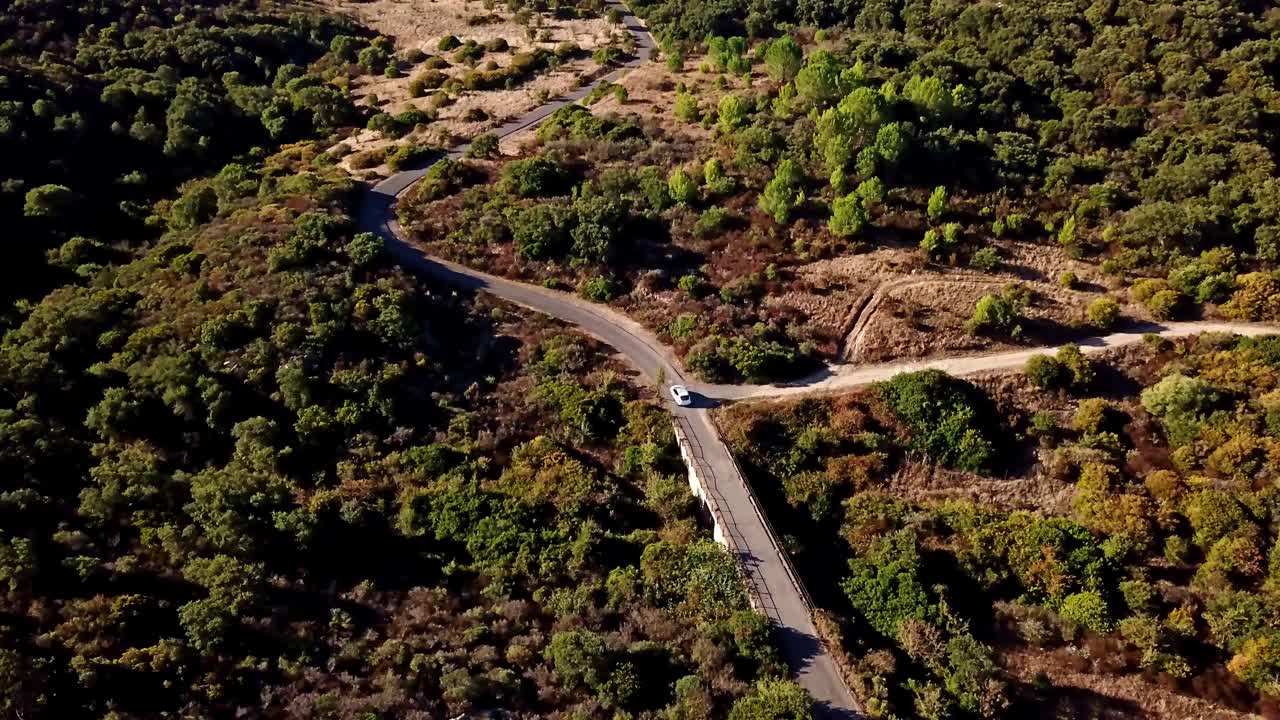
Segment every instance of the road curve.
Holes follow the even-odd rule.
[[[738,467],[707,411],[716,401],[754,399],[846,390],[885,380],[899,373],[933,368],[957,375],[1021,368],[1029,357],[1053,348],[1036,348],[972,356],[893,363],[827,366],[813,375],[793,382],[769,385],[722,385],[697,382],[688,376],[669,348],[648,329],[611,307],[591,303],[576,296],[483,273],[446,260],[430,257],[408,240],[395,218],[396,199],[425,174],[425,168],[397,173],[374,186],[367,194],[359,214],[360,229],[380,235],[389,251],[404,268],[460,289],[483,292],[565,321],[609,345],[652,381],[660,376],[686,385],[695,393],[695,408],[670,408],[697,451],[699,464],[717,493],[717,500],[729,518],[731,545],[764,612],[775,625],[783,653],[802,686],[813,696],[819,717],[846,719],[863,717],[832,656],[819,640],[806,596]],[[652,57],[653,38],[623,4],[612,1],[609,6],[622,12],[624,25],[636,40],[636,55],[612,73],[495,129],[499,139],[536,125],[559,108],[583,98],[601,82],[612,81]],[[1115,333],[1079,342],[1086,353],[1140,342],[1146,333],[1178,337],[1204,332],[1226,332],[1251,336],[1277,333],[1276,326],[1254,323],[1191,322],[1137,325]],[[462,156],[465,145],[449,152],[452,157]]]
[[[852,720],[863,717],[836,663],[816,633],[807,596],[707,410],[711,404],[700,398],[693,408],[671,408],[695,452],[699,470],[725,520],[724,532],[762,611],[774,625],[781,651],[800,683],[813,698],[817,716],[837,720]],[[696,392],[715,394],[715,386],[690,383],[677,359],[652,333],[617,311],[587,302],[574,296],[481,273],[444,260],[429,257],[407,240],[396,219],[396,199],[425,174],[425,168],[400,172],[378,183],[367,193],[359,214],[360,229],[380,235],[389,251],[404,268],[464,290],[481,291],[571,323],[614,348],[652,381],[662,375],[669,382],[690,384]],[[635,39],[636,55],[612,73],[497,128],[493,133],[501,139],[537,124],[561,107],[581,99],[599,84],[617,79],[628,70],[650,60],[654,47],[653,38],[622,3],[609,3],[621,12],[623,24]],[[465,153],[465,146],[451,150],[447,155],[457,157]]]

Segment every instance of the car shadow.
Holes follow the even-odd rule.
[[[701,393],[689,390],[690,400],[690,404],[685,408],[690,409],[711,409],[721,406],[721,400],[707,396]]]

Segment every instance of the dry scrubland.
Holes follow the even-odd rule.
[[[859,363],[973,354],[1051,343],[1091,333],[1084,309],[1096,298],[1111,295],[1130,317],[1143,318],[1148,314],[1114,289],[1118,282],[1100,273],[1096,264],[1075,258],[1046,230],[1029,225],[1019,238],[987,238],[1000,260],[992,269],[976,270],[955,257],[930,260],[922,255],[915,240],[924,230],[919,217],[899,209],[876,217],[876,226],[846,245],[834,246],[822,227],[804,219],[780,231],[754,206],[752,195],[736,193],[713,202],[737,219],[715,238],[696,237],[697,214],[680,207],[664,213],[673,230],[668,249],[643,246],[638,255],[702,258],[702,270],[715,285],[731,283],[776,261],[787,268],[768,287],[760,302],[762,314],[795,320],[828,359]],[[624,99],[609,92],[585,105],[598,119],[641,127],[647,142],[622,152],[607,152],[576,140],[563,141],[539,135],[534,127],[503,139],[500,148],[507,160],[554,152],[587,160],[584,171],[593,177],[611,169],[651,164],[666,168],[683,166],[696,175],[702,147],[717,140],[714,109],[727,94],[768,91],[770,79],[760,70],[728,77],[708,66],[706,56],[694,54],[677,71],[658,61],[629,72],[617,83],[627,90]],[[652,273],[639,278],[615,303],[653,329],[663,333],[678,316],[700,311],[680,289],[654,282]],[[1013,337],[971,332],[965,327],[978,300],[1015,284],[1027,295],[1021,331]],[[575,282],[562,265],[524,263],[505,245],[466,248],[430,243],[428,247],[501,273],[537,281],[544,272]],[[964,235],[988,235],[992,214],[982,204],[1001,200],[977,196],[956,201],[949,215],[961,220]],[[677,98],[684,92],[697,99],[705,120],[693,123],[676,117]],[[421,213],[448,227],[446,218],[458,212],[456,198],[446,198]],[[925,206],[928,195],[905,189],[890,191],[899,207]],[[479,163],[490,180],[497,180],[502,164]],[[1077,278],[1069,287],[1059,280],[1066,272]],[[678,348],[688,349],[682,338],[670,338]],[[425,234],[429,242],[445,230]]]
[[[1267,545],[1256,526],[1272,517],[1274,467],[1261,457],[1275,457],[1276,439],[1256,424],[1276,403],[1276,339],[1206,335],[1176,342],[1156,341],[1101,353],[1084,362],[1061,356],[1064,367],[974,376],[971,383],[928,373],[905,374],[879,386],[834,396],[736,405],[717,411],[727,439],[793,552],[818,606],[831,615],[853,659],[852,683],[868,698],[909,670],[884,653],[868,623],[883,634],[885,617],[908,613],[889,643],[900,643],[908,657],[936,670],[933,624],[970,631],[989,647],[998,676],[1013,717],[1132,718],[1167,720],[1275,717],[1271,699],[1248,688],[1239,676],[1257,668],[1256,646],[1240,644],[1237,634],[1270,632],[1251,623],[1257,602],[1244,587],[1273,572],[1259,566]],[[1210,402],[1225,412],[1189,417],[1178,403]],[[915,401],[925,386],[940,401],[931,409]],[[832,570],[847,567],[856,580],[835,581]],[[1081,614],[1083,597],[1109,599]]]
[[[587,18],[557,18],[548,13],[527,12],[527,19],[491,3],[462,0],[375,0],[368,2],[320,0],[325,8],[348,15],[381,34],[394,39],[398,57],[404,59],[416,50],[426,54],[423,62],[407,63],[398,77],[363,76],[351,82],[351,92],[358,102],[372,106],[392,115],[411,109],[436,110],[435,119],[397,140],[371,130],[359,130],[343,142],[352,154],[343,159],[343,167],[367,178],[388,174],[387,166],[380,163],[370,168],[353,168],[352,159],[357,153],[379,152],[397,144],[414,143],[445,146],[476,136],[510,118],[517,117],[540,105],[547,96],[552,98],[578,87],[581,78],[597,71],[598,65],[590,58],[593,51],[620,39],[624,33],[602,16]],[[436,70],[449,79],[459,78],[477,68],[499,69],[509,67],[514,55],[540,48],[553,51],[562,44],[573,44],[581,49],[580,55],[512,87],[460,92],[443,107],[434,104],[441,89],[429,89],[420,97],[413,97],[410,88],[413,78],[426,70]],[[506,49],[486,51],[478,61],[458,61],[455,49],[440,51],[440,39],[452,36],[465,43],[472,40],[482,47],[495,42],[506,42]],[[436,68],[437,58],[448,61],[448,65]]]

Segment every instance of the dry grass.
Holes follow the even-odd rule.
[[[1060,698],[1055,709],[1046,708],[1044,717],[1142,718],[1146,720],[1243,720],[1258,718],[1255,714],[1233,710],[1202,699],[1181,694],[1171,689],[1143,680],[1142,676],[1098,674],[1073,668],[1065,656],[1069,651],[1062,649],[1052,651],[1020,648],[1001,650],[1000,661],[1012,675],[1021,681],[1030,682],[1039,674],[1043,674],[1054,686],[1055,693]],[[1053,714],[1056,709],[1062,714]]]
[[[620,103],[610,94],[591,106],[591,110],[598,115],[615,114],[634,117],[641,126],[660,128],[663,136],[675,141],[704,142],[712,137],[712,131],[700,124],[678,120],[674,113],[677,86],[681,83],[698,98],[702,110],[714,117],[716,105],[722,96],[730,92],[746,90],[741,77],[735,80],[725,89],[717,88],[715,80],[718,74],[697,70],[701,58],[694,58],[686,62],[684,70],[672,73],[661,60],[635,68],[617,82],[628,90],[627,102]],[[532,129],[511,136],[503,141],[503,152],[518,153],[531,142]],[[752,75],[752,88],[757,89],[766,81],[762,75]]]

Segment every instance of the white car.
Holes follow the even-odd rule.
[[[677,405],[683,407],[687,407],[692,405],[692,397],[687,388],[681,385],[672,385],[670,388],[670,394]]]

